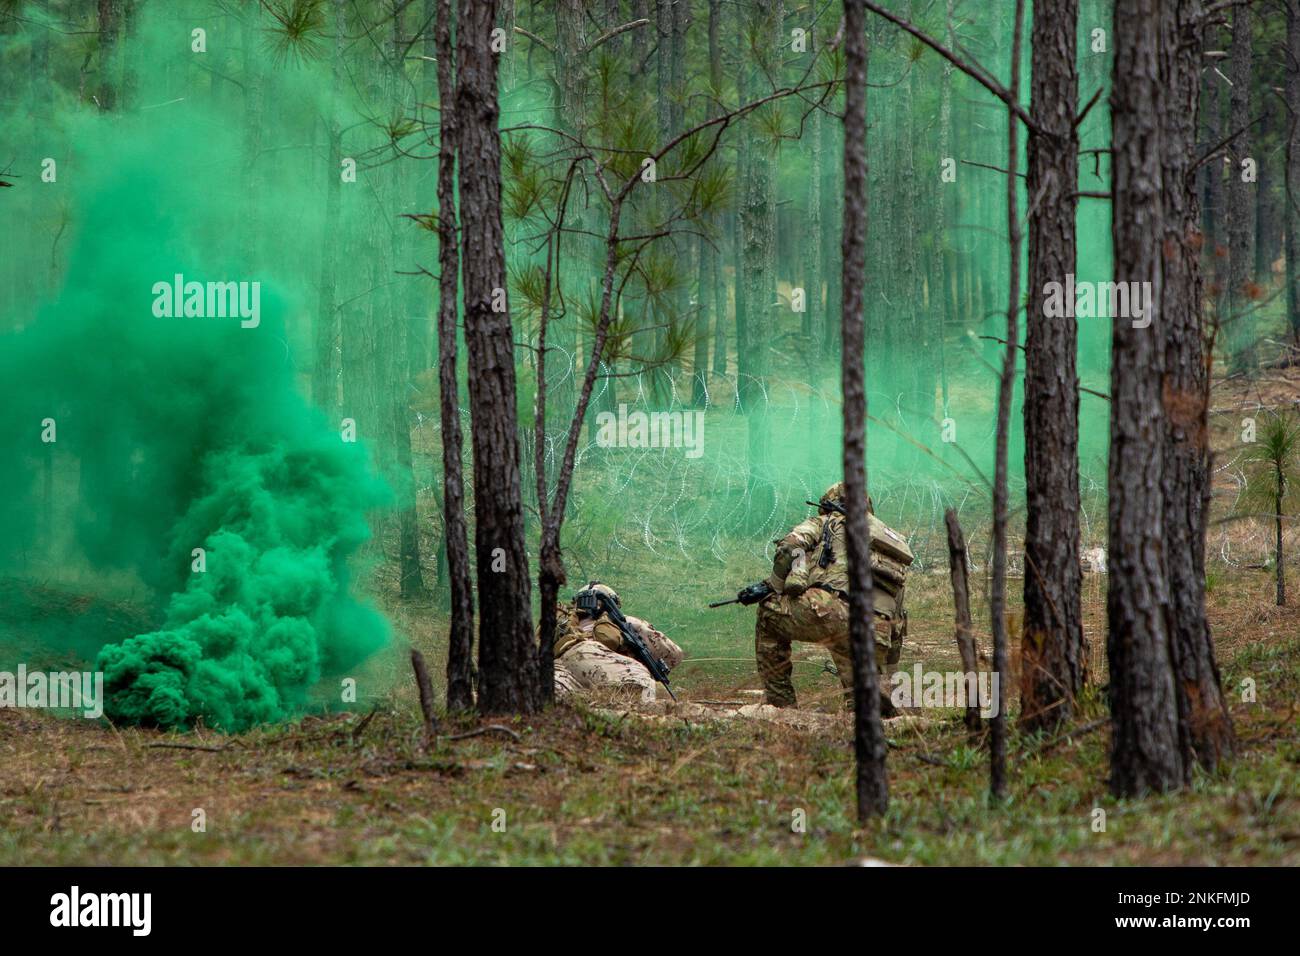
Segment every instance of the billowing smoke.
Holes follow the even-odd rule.
[[[34,319],[0,337],[0,575],[34,578],[79,575],[87,595],[111,582],[128,582],[159,624],[152,631],[103,636],[88,649],[83,628],[48,619],[9,635],[4,655],[77,657],[105,672],[108,714],[113,720],[166,727],[205,725],[233,731],[302,713],[323,680],[345,674],[389,640],[386,620],[350,592],[348,564],[369,535],[367,512],[384,504],[388,491],[370,469],[363,446],[344,441],[338,426],[300,397],[285,321],[304,306],[303,284],[249,258],[237,214],[237,185],[221,181],[237,165],[235,148],[222,139],[221,116],[172,106],[171,112],[107,118],[70,110],[57,129],[22,137],[21,167],[36,171],[45,154],[58,158],[57,182],[21,181],[45,222],[54,206],[71,211],[58,239],[41,231],[13,253],[27,257],[33,270],[49,270],[52,253],[66,258],[59,289],[43,294]],[[207,282],[237,282],[219,291],[226,315],[214,315]],[[175,315],[175,296],[157,291],[183,275],[181,316]],[[284,216],[293,197],[282,197],[262,214]]]

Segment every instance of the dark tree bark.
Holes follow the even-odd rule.
[[[1252,79],[1251,4],[1242,4],[1234,8],[1230,54],[1230,77],[1232,84],[1226,135],[1241,131],[1231,143],[1228,154],[1232,157],[1227,188],[1227,207],[1229,243],[1229,269],[1227,295],[1227,314],[1220,319],[1226,323],[1226,337],[1233,370],[1253,371],[1257,364],[1255,334],[1254,303],[1251,291],[1254,284],[1255,192],[1257,184],[1243,181],[1243,160],[1259,158],[1252,153],[1250,86]]]
[[[479,651],[479,710],[484,713],[531,713],[539,706],[530,604],[530,581],[521,495],[513,332],[508,305],[501,211],[500,141],[498,128],[497,59],[489,43],[497,12],[497,0],[460,0],[456,42],[457,87],[455,105],[460,201],[462,275],[474,470],[476,567],[480,610]]]
[[[845,493],[847,562],[849,582],[849,635],[853,668],[857,811],[859,822],[884,813],[888,805],[888,782],[886,772],[886,745],[881,719],[876,663],[865,462],[866,395],[864,379],[864,324],[862,287],[865,275],[867,216],[866,80],[867,65],[865,8],[861,0],[845,0],[844,219],[842,253],[843,282],[842,318],[843,462]]]
[[[1108,533],[1109,543],[1108,631],[1109,691],[1112,727],[1110,788],[1118,797],[1176,789],[1184,780],[1168,629],[1171,611],[1164,559],[1163,452],[1165,441],[1161,386],[1165,363],[1156,317],[1150,327],[1134,327],[1134,320],[1114,318],[1112,331]],[[1114,15],[1115,62],[1111,98],[1113,201],[1112,238],[1117,281],[1150,282],[1152,303],[1161,302],[1163,218],[1162,197],[1161,111],[1167,108],[1160,69],[1160,0],[1117,0]]]
[[[1202,41],[1203,0],[1171,0],[1162,7],[1162,64],[1165,104],[1161,111],[1164,196],[1163,291],[1156,330],[1162,326],[1165,370],[1163,401],[1166,424],[1163,482],[1164,507],[1164,549],[1172,613],[1169,632],[1185,771],[1194,759],[1211,771],[1235,749],[1232,724],[1223,695],[1205,605],[1205,545],[1211,489],[1208,414],[1210,399],[1210,357],[1202,317],[1202,287],[1199,265],[1199,212],[1194,171]]]
[[[1072,717],[1074,700],[1085,679],[1086,657],[1082,634],[1078,457],[1078,377],[1076,367],[1077,324],[1071,307],[1066,316],[1047,315],[1048,284],[1064,287],[1076,268],[1075,222],[1078,184],[1078,140],[1074,119],[1078,109],[1078,79],[1075,66],[1078,0],[1056,0],[1033,6],[1031,114],[1038,129],[1029,133],[1026,193],[1033,203],[1028,219],[1028,309],[1026,319],[1024,417],[1026,520],[1020,723],[1023,730],[1052,730]]]
[[[439,304],[437,316],[437,335],[443,486],[444,561],[447,572],[450,600],[449,644],[446,670],[448,711],[467,711],[473,708],[473,599],[465,517],[461,427],[457,371],[457,333],[459,278],[459,256],[455,202],[456,169],[455,82],[454,50],[452,36],[453,0],[434,0],[437,5],[433,39],[436,64],[439,113],[439,147],[437,184],[439,260]]]
[[[1017,181],[1019,121],[1010,109],[1007,118],[1008,133],[1007,170],[1008,297],[1006,333],[998,395],[992,533],[992,577],[990,601],[993,643],[993,673],[999,676],[995,713],[990,720],[990,793],[995,800],[1006,797],[1006,731],[1005,690],[1001,676],[1009,673],[1007,664],[1006,603],[1007,487],[1007,446],[1019,337],[1019,313],[1021,298],[1020,269],[1021,230],[1019,218]],[[1019,90],[1024,0],[1016,0],[1011,51],[1011,75],[1008,90]]]

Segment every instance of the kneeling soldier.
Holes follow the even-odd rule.
[[[756,625],[756,662],[765,690],[765,702],[780,707],[797,706],[792,680],[791,643],[797,641],[821,644],[830,650],[849,705],[852,701],[852,670],[849,646],[848,580],[843,507],[843,482],[828,488],[819,501],[819,514],[800,523],[779,541],[768,584],[773,591],[759,603]],[[905,540],[876,517],[870,499],[867,504],[870,528],[877,670],[897,664],[906,632],[906,613],[903,607],[905,574],[914,557]],[[894,713],[887,694],[881,693],[882,712]]]

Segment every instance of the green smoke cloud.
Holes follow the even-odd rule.
[[[44,155],[58,158],[59,181],[45,185],[26,175],[20,201],[36,203],[30,246],[13,250],[34,270],[51,270],[46,228],[69,209],[57,253],[67,258],[60,287],[42,295],[34,319],[9,315],[0,355],[0,575],[74,567],[97,582],[115,574],[148,587],[158,628],[98,647],[116,636],[105,632],[87,649],[85,630],[54,619],[16,634],[23,656],[89,654],[106,674],[107,713],[114,720],[172,728],[204,723],[230,732],[301,713],[321,680],[346,673],[389,641],[387,621],[351,593],[347,563],[369,536],[367,512],[388,501],[387,487],[372,472],[363,445],[343,442],[337,427],[304,401],[295,385],[292,321],[308,304],[302,265],[286,247],[258,259],[249,256],[237,216],[241,141],[215,106],[181,103],[152,112],[102,117],[84,109],[61,110],[42,127],[19,122],[17,168],[36,171]],[[239,317],[158,317],[154,284],[171,282],[177,273],[198,282],[260,282],[259,323],[244,329]],[[286,224],[294,194],[268,196],[263,215]],[[206,569],[194,571],[194,550],[202,548]]]

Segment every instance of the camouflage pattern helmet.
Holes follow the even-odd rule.
[[[831,512],[827,504],[843,504],[845,499],[845,492],[844,483],[841,481],[829,486],[819,499],[820,509],[823,514]],[[867,510],[868,514],[874,514],[874,507],[869,494],[867,500]]]
[[[602,594],[614,602],[614,604],[621,607],[621,601],[618,594],[610,587],[594,580],[588,583],[586,590],[592,590]]]

